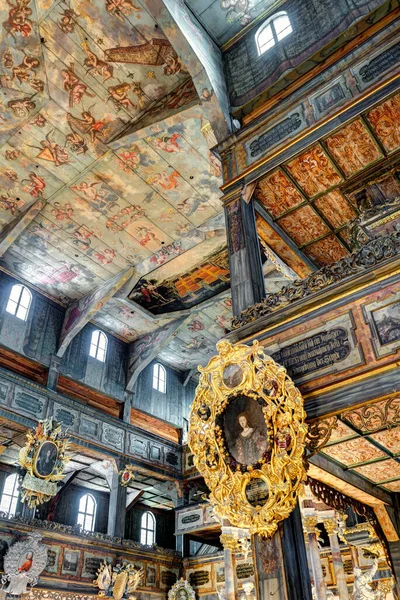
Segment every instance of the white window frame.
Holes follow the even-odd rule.
[[[32,295],[29,289],[25,286],[21,284],[14,284],[11,289],[6,307],[6,311],[10,314],[23,321],[26,321],[28,316],[32,300]]]
[[[96,500],[92,494],[88,493],[82,495],[79,501],[78,513],[77,520],[77,524],[82,526],[82,530],[90,531],[94,531],[95,523],[97,508],[97,504]],[[91,513],[88,506],[89,499],[93,504],[93,510]]]
[[[150,511],[147,511],[142,514],[141,520],[140,537],[140,544],[152,546],[151,545],[155,544],[156,526],[156,522],[154,514]]]
[[[273,47],[279,42],[288,36],[293,30],[289,16],[286,11],[281,11],[269,17],[260,27],[255,34],[255,39],[257,47],[258,56],[262,55],[268,50]],[[277,29],[277,21],[285,19],[287,23],[283,29]],[[269,32],[269,36],[263,44],[261,38],[265,37],[265,32]]]
[[[14,473],[7,476],[4,482],[3,490],[0,501],[0,512],[6,513],[7,515],[12,517],[16,514],[16,510],[20,493],[19,482],[19,478],[17,473]]]
[[[92,333],[90,347],[89,352],[89,356],[104,363],[106,360],[108,344],[108,340],[107,336],[103,331],[99,330],[94,330]]]
[[[153,383],[152,388],[162,393],[166,394],[166,388],[167,382],[166,375],[167,375],[165,367],[159,363],[155,363],[153,366]]]

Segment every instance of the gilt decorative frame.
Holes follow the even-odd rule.
[[[28,432],[26,444],[19,452],[19,463],[26,472],[21,485],[22,491],[22,502],[26,503],[30,508],[34,508],[45,502],[49,501],[57,492],[57,483],[64,478],[64,469],[70,458],[66,454],[69,445],[68,436],[61,428],[61,424],[52,417],[39,422],[36,428]]]
[[[233,346],[225,339],[217,344],[218,355],[212,358],[206,367],[198,367],[201,374],[190,417],[189,445],[194,455],[194,462],[210,490],[210,501],[219,517],[228,519],[232,526],[248,529],[252,534],[257,533],[267,536],[273,536],[279,522],[288,517],[294,508],[306,474],[303,460],[307,430],[302,396],[288,375],[285,368],[275,363],[255,341],[252,346],[240,345]],[[240,434],[233,434],[228,429],[236,419],[242,429]]]

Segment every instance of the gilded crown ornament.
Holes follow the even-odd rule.
[[[56,422],[52,417],[38,423],[37,427],[27,433],[27,442],[21,449],[19,455],[20,466],[26,471],[21,486],[21,500],[31,508],[35,508],[39,505],[50,500],[57,492],[57,482],[62,480],[64,476],[64,469],[70,458],[66,454],[68,447],[68,436],[61,428],[61,424]]]
[[[294,508],[305,477],[303,459],[307,430],[302,396],[288,375],[285,368],[278,365],[255,341],[252,346],[240,345],[233,346],[225,339],[217,344],[218,355],[212,358],[206,367],[199,367],[200,379],[190,417],[189,446],[194,455],[195,465],[203,477],[210,491],[209,499],[219,517],[228,519],[232,526],[248,529],[250,534],[259,533],[265,536],[273,535],[279,522],[288,517]]]

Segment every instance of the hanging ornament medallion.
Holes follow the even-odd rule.
[[[68,447],[68,438],[66,433],[61,430],[61,425],[52,418],[39,422],[36,428],[28,432],[26,445],[19,452],[19,463],[26,472],[22,482],[22,502],[26,503],[30,508],[34,508],[41,504],[50,500],[57,492],[57,482],[63,479],[65,466],[69,460],[65,453]]]
[[[126,465],[124,469],[123,469],[118,472],[120,480],[120,485],[124,487],[127,487],[131,481],[135,480],[134,471],[135,467],[131,464],[127,464],[129,465]]]
[[[194,462],[210,490],[210,501],[218,515],[229,520],[232,526],[249,529],[253,533],[271,536],[276,531],[278,522],[288,517],[294,508],[305,477],[303,458],[307,429],[302,396],[288,375],[285,369],[264,353],[256,341],[252,346],[240,345],[234,346],[224,340],[217,344],[218,355],[212,358],[205,368],[199,367],[201,375],[190,417],[189,446],[194,455]]]

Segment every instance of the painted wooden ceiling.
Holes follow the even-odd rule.
[[[389,491],[400,492],[400,433],[399,420],[400,398],[393,398],[389,400],[381,400],[375,403],[349,411],[340,416],[337,426],[333,430],[328,444],[322,449],[322,453],[339,464],[345,469],[353,471],[376,485],[380,486]]]
[[[298,249],[319,268],[334,263],[349,254],[354,248],[351,226],[360,215],[364,216],[378,204],[388,205],[400,199],[400,180],[397,156],[400,146],[400,129],[399,124],[400,94],[397,94],[329,135],[269,173],[260,180],[255,191],[256,202],[269,214],[269,223],[260,213],[257,217],[259,236],[302,278],[307,270],[307,266],[276,233],[282,231],[289,236]]]

